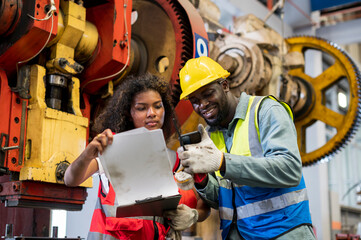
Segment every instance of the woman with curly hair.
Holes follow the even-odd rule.
[[[162,109],[162,113],[164,110],[164,117],[162,129],[166,139],[169,137],[172,125],[172,117],[173,107],[171,103],[170,90],[169,85],[166,81],[162,80],[156,76],[148,73],[140,76],[139,77],[133,76],[128,77],[119,87],[114,94],[103,113],[101,113],[97,119],[94,127],[97,132],[101,132],[108,128],[112,130],[113,132],[118,133],[136,128],[134,124],[134,120],[132,117],[132,106],[135,96],[142,92],[146,92],[150,90],[159,94],[162,101],[156,109]],[[156,127],[144,126],[150,130],[159,128],[158,124]],[[113,114],[118,113],[120,114]]]
[[[167,82],[148,73],[136,77],[132,76],[123,81],[116,90],[105,109],[97,118],[95,122],[95,130],[102,133],[97,135],[75,161],[67,168],[64,179],[66,186],[78,186],[96,172],[100,174],[100,180],[97,204],[93,214],[88,239],[165,239],[167,232],[179,237],[179,232],[188,228],[197,221],[202,221],[208,216],[209,208],[199,197],[197,193],[193,190],[186,191],[180,190],[182,197],[176,210],[165,212],[166,220],[161,217],[116,218],[115,193],[109,181],[106,177],[98,157],[113,140],[113,133],[118,133],[140,127],[144,127],[149,130],[162,129],[166,140],[170,136],[174,109],[171,103],[169,86]],[[175,172],[179,166],[179,160],[175,152],[170,150]]]

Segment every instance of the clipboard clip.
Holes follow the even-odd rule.
[[[161,195],[154,197],[150,197],[140,200],[136,200],[134,201],[138,204],[143,203],[150,202],[163,199],[162,195]]]

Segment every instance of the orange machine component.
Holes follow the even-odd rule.
[[[10,0],[8,1],[3,1],[1,2],[0,11],[0,35],[6,36],[12,33],[19,20],[21,14],[22,2],[21,0]]]
[[[64,123],[68,136],[73,136],[71,131],[77,132],[78,141],[73,148],[83,149],[88,141],[89,133],[88,120],[90,124],[98,105],[102,104],[104,99],[111,94],[113,83],[116,87],[127,74],[138,74],[146,71],[168,80],[171,84],[176,112],[182,125],[188,120],[193,110],[190,104],[184,101],[179,102],[180,91],[178,74],[185,62],[190,58],[208,55],[208,39],[201,16],[188,0],[116,0],[69,0],[7,0],[0,3],[0,198],[5,201],[0,207],[0,211],[4,213],[6,206],[77,210],[81,208],[87,196],[85,187],[68,188],[62,182],[65,169],[76,157],[74,152],[67,152],[68,146],[64,147],[58,140],[64,132],[59,122]],[[145,29],[143,25],[150,19],[157,19],[156,24],[150,24]],[[132,13],[137,12],[143,16],[138,16],[138,21],[131,18]],[[2,231],[8,218],[0,223],[0,233]],[[86,40],[88,31],[93,34],[90,41]],[[56,182],[47,175],[54,175],[56,167]],[[157,13],[148,10],[148,6],[152,7]],[[41,131],[33,130],[40,125]],[[87,48],[89,41],[94,45]],[[41,165],[49,159],[47,164]]]
[[[52,37],[56,35],[57,26],[51,27],[51,23],[44,21],[33,21],[28,15],[35,16],[39,18],[45,17],[45,9],[48,5],[48,1],[44,0],[32,1],[27,1],[14,0],[10,1],[2,1],[0,8],[0,34],[1,38],[0,45],[0,100],[0,114],[0,132],[1,136],[0,141],[1,148],[0,155],[0,172],[4,173],[10,171],[19,172],[23,164],[23,160],[25,149],[27,106],[29,97],[21,84],[27,84],[26,81],[16,76],[16,69],[22,65],[24,61],[37,53],[45,43],[48,37]],[[57,17],[53,16],[53,21],[57,22]]]
[[[10,28],[14,28],[9,36],[9,31],[1,35],[0,46],[0,67],[5,70],[12,84],[15,84],[16,76],[16,68],[21,66],[28,59],[35,55],[45,44],[50,34],[50,40],[57,34],[57,24],[58,18],[55,12],[51,21],[37,21],[28,16],[31,16],[40,19],[42,19],[46,17],[47,8],[49,8],[49,0],[33,0],[31,1],[17,1],[23,3],[16,3],[17,10],[15,15],[20,15],[19,19],[12,24]],[[55,4],[58,9],[59,6],[59,0],[55,0]],[[1,9],[5,12],[9,11],[9,7],[5,9]],[[9,1],[3,1],[4,3]],[[13,87],[10,83],[9,85]]]
[[[0,164],[1,172],[6,173],[9,171],[19,172],[23,164],[25,148],[26,118],[28,100],[20,98],[18,94],[10,90],[9,86],[7,84],[7,79],[5,73],[0,70],[0,82],[1,86],[0,105],[0,109],[3,109],[0,119],[1,123],[0,130],[1,134],[0,143]]]
[[[100,5],[87,8],[86,16],[88,21],[92,23],[97,27],[99,36],[98,48],[95,51],[91,59],[87,64],[87,66],[82,74],[81,79],[83,79],[81,86],[82,90],[87,93],[92,94],[96,93],[99,89],[112,79],[110,76],[120,71],[129,61],[128,49],[130,48],[131,26],[130,16],[132,9],[132,1],[118,1],[112,0]]]
[[[191,3],[186,0],[175,1],[169,0],[159,0],[157,1],[167,13],[173,25],[177,42],[176,49],[175,61],[171,77],[170,82],[173,87],[173,91],[176,104],[175,110],[179,121],[182,126],[194,110],[188,101],[179,101],[179,97],[181,92],[179,84],[179,77],[178,75],[180,70],[188,59],[201,56],[208,56],[208,37],[201,17]]]

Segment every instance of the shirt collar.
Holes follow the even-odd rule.
[[[235,115],[232,121],[236,119],[243,119],[243,121],[246,117],[247,111],[250,95],[248,95],[244,92],[242,92],[240,97],[239,102],[236,109]]]

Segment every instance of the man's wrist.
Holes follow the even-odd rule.
[[[221,163],[219,171],[224,172],[225,172],[226,168],[226,163],[224,162],[226,162],[224,153],[223,152],[222,157]]]
[[[208,174],[206,174],[206,177],[200,182],[195,182],[195,186],[197,189],[201,189],[205,188],[208,182]]]
[[[194,182],[199,183],[203,181],[207,176],[207,174],[205,173],[195,173],[193,177],[194,178]]]

